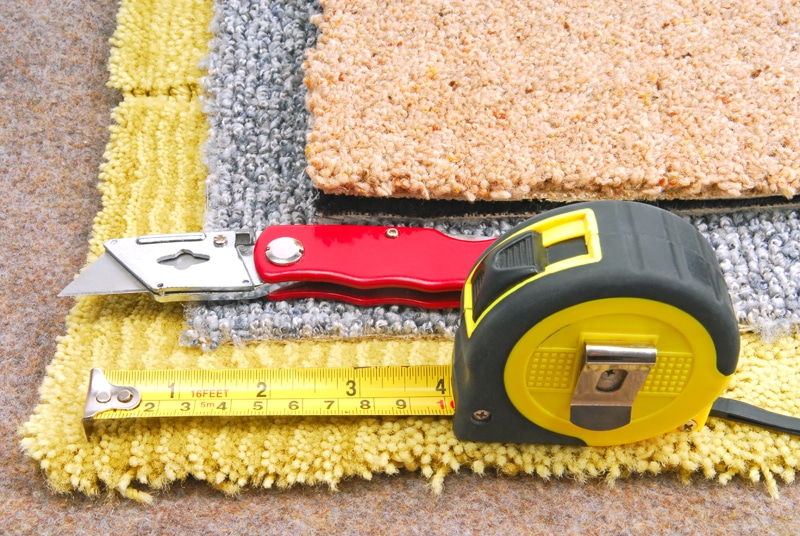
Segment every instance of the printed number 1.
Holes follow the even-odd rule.
[[[439,407],[440,405],[440,409],[444,410],[446,406],[445,402],[442,398],[438,402]],[[455,404],[454,400],[450,400],[449,405],[451,409],[455,409]]]

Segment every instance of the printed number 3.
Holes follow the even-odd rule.
[[[348,390],[346,391],[346,395],[349,396],[355,396],[357,392],[356,389],[356,384],[355,380],[348,380],[346,383],[347,387],[348,385]]]

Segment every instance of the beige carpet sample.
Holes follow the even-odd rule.
[[[307,147],[308,171],[316,186],[326,193],[368,196],[481,200],[715,198],[796,195],[800,187],[800,5],[795,1],[760,2],[752,0],[694,2],[631,0],[554,1],[538,0],[321,0],[325,12],[315,20],[322,32],[315,49],[310,50],[305,65],[312,124]]]

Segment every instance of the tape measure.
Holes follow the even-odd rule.
[[[212,371],[93,371],[84,420],[87,426],[100,419],[226,415],[453,415],[454,433],[463,440],[586,445],[624,444],[655,436],[677,428],[701,426],[736,368],[739,349],[738,325],[719,265],[711,247],[692,225],[671,213],[645,204],[606,201],[577,204],[546,212],[515,227],[495,242],[477,261],[466,280],[461,299],[461,320],[455,339],[452,367],[372,367],[368,368]]]
[[[387,366],[383,367],[364,367],[281,369],[192,370],[120,370],[112,371],[92,370],[85,408],[84,425],[91,427],[94,422],[105,420],[177,417],[322,415],[327,416],[380,416],[453,415],[455,406],[451,381],[451,366]]]
[[[693,226],[676,215],[648,205],[626,202],[598,202],[569,206],[546,213],[513,228],[481,257],[469,275],[462,296],[462,315],[454,350],[455,435],[468,440],[600,445],[623,444],[655,436],[683,426],[703,426],[713,404],[736,369],[739,350],[738,326],[721,270],[712,248]]]

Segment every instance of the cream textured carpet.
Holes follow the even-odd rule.
[[[284,487],[299,483],[337,485],[343,478],[418,469],[439,491],[447,474],[464,467],[482,474],[491,468],[505,474],[531,474],[540,477],[603,478],[610,482],[637,473],[679,472],[688,478],[695,473],[724,483],[736,476],[766,483],[770,493],[777,494],[777,481],[793,482],[800,458],[800,439],[712,419],[707,427],[693,433],[672,433],[633,445],[605,448],[569,448],[556,446],[477,444],[455,440],[448,419],[373,419],[175,420],[114,424],[85,440],[80,422],[89,371],[92,367],[133,369],[289,367],[448,363],[452,344],[443,340],[327,341],[274,342],[242,347],[225,346],[212,353],[178,346],[183,321],[181,306],[159,304],[140,296],[79,298],[42,386],[40,403],[21,431],[23,450],[42,467],[54,491],[77,490],[93,496],[109,488],[136,500],[150,501],[148,490],[193,476],[231,494],[245,486]],[[111,83],[123,90],[124,100],[116,110],[103,175],[104,207],[95,221],[90,260],[100,252],[100,243],[107,237],[196,230],[202,215],[204,175],[200,152],[207,128],[200,109],[199,70],[194,66],[204,57],[212,8],[207,1],[122,1],[112,57]],[[793,371],[800,367],[800,333],[767,344],[752,334],[743,337],[742,363],[727,394],[779,412],[799,415],[800,386]]]
[[[313,129],[307,141],[308,171],[317,187],[328,193],[364,196],[503,200],[533,198],[564,200],[603,198],[644,199],[665,198],[729,198],[774,195],[793,197],[800,187],[800,5],[792,1],[760,2],[755,0],[698,2],[637,0],[631,1],[473,0],[322,0],[321,37],[305,63]]]

